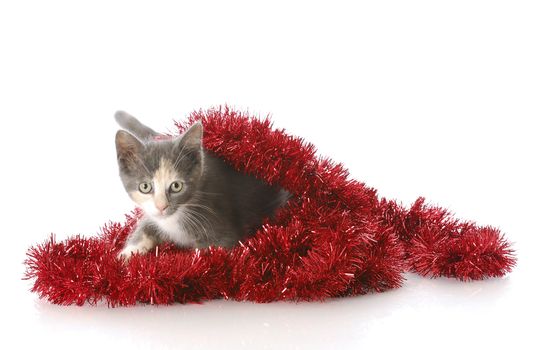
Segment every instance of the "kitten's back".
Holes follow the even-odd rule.
[[[225,234],[232,235],[231,239],[234,243],[252,233],[261,225],[264,218],[273,216],[275,211],[286,203],[290,197],[290,193],[278,186],[271,186],[253,176],[237,171],[230,165],[206,152],[201,192],[206,193],[222,194],[214,196],[205,196],[200,200],[205,205],[215,208],[220,216],[219,222],[232,223],[234,231],[224,230]]]

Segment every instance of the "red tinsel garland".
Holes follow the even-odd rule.
[[[407,210],[395,202],[377,198],[375,190],[360,182],[348,179],[348,173],[341,165],[316,157],[314,146],[281,130],[274,130],[269,120],[259,120],[225,107],[192,113],[187,122],[175,124],[181,133],[196,120],[201,120],[205,131],[203,140],[205,148],[232,164],[236,169],[250,173],[272,184],[279,184],[294,195],[272,220],[267,220],[254,236],[231,250],[213,247],[203,250],[180,249],[164,243],[151,253],[135,256],[126,264],[117,259],[118,252],[139,218],[138,211],[128,215],[125,224],[112,223],[105,226],[98,237],[86,238],[77,236],[58,243],[53,235],[48,241],[28,249],[25,279],[34,279],[33,291],[55,304],[94,304],[105,299],[110,306],[133,305],[139,302],[157,304],[195,302],[218,298],[264,302],[283,300],[321,300],[325,298],[379,292],[402,285],[404,271],[414,271],[423,275],[454,277],[463,280],[502,276],[513,268],[515,261],[511,247],[499,230],[457,220],[444,209],[425,205],[422,197]]]

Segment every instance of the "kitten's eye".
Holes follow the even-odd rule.
[[[180,181],[174,181],[176,182],[172,182],[170,186],[170,191],[174,193],[180,192],[181,191],[183,187],[183,183]]]
[[[139,184],[139,188],[138,186],[140,192],[146,194],[151,192],[152,188],[151,184],[146,182],[144,182]]]

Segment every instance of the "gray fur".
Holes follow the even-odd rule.
[[[189,243],[177,240],[162,230],[156,219],[147,215],[141,220],[137,228],[127,241],[127,245],[142,245],[145,239],[154,245],[166,240],[190,247],[207,247],[213,245],[227,247],[231,247],[250,235],[260,226],[264,218],[272,216],[276,210],[288,200],[290,194],[281,188],[268,185],[255,177],[238,172],[225,162],[203,149],[201,142],[203,129],[200,123],[193,125],[185,134],[173,139],[159,140],[154,139],[159,134],[124,112],[119,112],[114,116],[121,126],[130,132],[119,130],[116,136],[117,154],[121,179],[128,194],[137,193],[139,184],[150,180],[161,164],[161,160],[173,165],[172,169],[184,185],[180,193],[166,193],[168,205],[164,212],[165,216],[181,217],[179,224],[191,239]],[[150,249],[146,248],[136,250],[141,253]]]
[[[151,138],[161,135],[148,127],[139,122],[138,120],[129,114],[123,111],[117,111],[114,116],[116,121],[120,126],[126,130],[128,130],[141,140],[148,140],[146,139]]]

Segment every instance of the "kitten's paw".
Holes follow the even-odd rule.
[[[147,251],[148,250],[143,247],[136,245],[128,245],[118,254],[118,258],[121,259],[126,262],[127,261],[131,258],[133,254],[143,254],[147,252]]]

